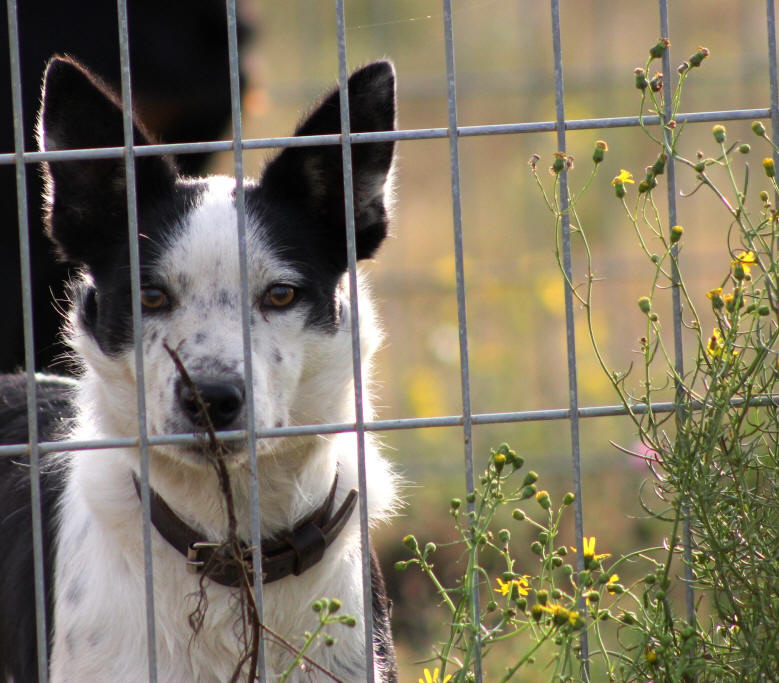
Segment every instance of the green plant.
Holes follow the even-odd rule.
[[[576,572],[557,540],[561,517],[573,498],[569,493],[556,509],[548,492],[537,490],[533,472],[512,489],[508,480],[524,463],[506,444],[493,451],[478,488],[467,496],[468,510],[455,498],[449,508],[464,549],[462,578],[452,587],[442,585],[432,561],[437,546],[430,541],[422,549],[413,535],[403,540],[413,557],[396,565],[401,570],[415,564],[431,579],[448,614],[448,635],[436,653],[442,676],[452,669],[452,681],[473,680],[476,651],[486,658],[501,642],[513,642],[502,680],[507,680],[542,656],[551,680],[589,680],[589,666],[597,667],[609,681],[776,681],[779,670],[779,425],[777,418],[779,363],[779,230],[772,198],[779,195],[773,156],[762,159],[762,187],[751,191],[748,160],[751,145],[728,141],[724,125],[712,128],[715,152],[684,156],[682,141],[684,126],[676,122],[684,83],[710,54],[702,46],[678,68],[678,82],[671,92],[660,74],[650,75],[653,62],[661,58],[671,43],[662,38],[652,47],[646,65],[633,71],[640,100],[641,129],[657,148],[639,183],[624,169],[610,182],[649,266],[650,282],[637,303],[644,328],[637,347],[638,361],[621,370],[613,368],[600,345],[594,318],[596,279],[589,239],[577,203],[594,183],[609,146],[596,141],[592,169],[581,190],[562,198],[560,176],[574,167],[570,155],[554,153],[549,188],[537,172],[541,156],[534,155],[529,164],[544,200],[554,217],[558,264],[562,267],[562,227],[567,216],[586,271],[583,282],[565,281],[583,310],[593,350],[637,432],[643,450],[629,454],[645,459],[652,468],[655,500],[641,500],[648,515],[667,523],[668,535],[658,546],[629,553],[605,566],[608,555],[596,555],[594,539],[584,538],[584,571]],[[679,254],[689,233],[680,225],[666,225],[654,193],[671,162],[692,175],[692,193],[707,190],[724,210],[721,275],[708,292],[690,291]],[[523,501],[537,505],[533,513],[516,507],[513,519],[533,525],[538,535],[520,561],[510,549],[510,530],[494,528],[500,507]],[[676,296],[687,338],[694,340],[683,365],[668,338],[674,330],[663,326],[658,299],[671,291]],[[622,585],[616,572],[627,563],[646,563],[645,576],[629,585]],[[506,570],[493,580],[485,568],[485,553],[497,554]],[[774,156],[779,151],[760,122],[751,128]],[[589,662],[582,662],[578,638],[585,629],[590,635]],[[672,594],[677,585],[693,599],[681,606]],[[645,123],[647,114],[660,118],[656,128]],[[670,409],[660,406],[657,399],[672,398]],[[706,225],[709,240],[718,231]]]

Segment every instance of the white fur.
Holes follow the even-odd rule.
[[[51,679],[55,682],[148,681],[144,570],[140,505],[130,474],[139,471],[140,455],[138,448],[81,450],[67,455],[68,477],[61,510],[55,578],[56,591]],[[161,267],[177,301],[169,315],[143,319],[143,354],[148,431],[150,435],[169,434],[176,420],[175,367],[161,342],[177,348],[187,368],[214,361],[244,373],[236,212],[230,194],[235,181],[214,177],[203,200],[165,249]],[[336,333],[308,328],[302,308],[267,316],[253,313],[251,349],[255,423],[258,429],[282,425],[353,422],[354,416],[349,305]],[[229,681],[241,649],[234,632],[238,616],[233,589],[210,583],[205,625],[195,638],[187,620],[195,605],[199,578],[186,570],[184,558],[151,529],[157,661],[159,681]],[[365,681],[359,516],[356,509],[344,530],[319,563],[299,577],[290,576],[263,588],[265,625],[296,646],[317,621],[310,604],[321,597],[339,597],[343,612],[357,617],[357,627],[333,626],[330,631],[338,640],[332,648],[317,646],[307,654],[344,681]],[[337,507],[357,482],[356,434],[260,439],[257,446],[262,534],[266,537],[293,525],[322,503],[338,470]],[[72,315],[68,337],[85,370],[77,391],[78,416],[72,439],[138,436],[136,365],[133,349],[113,359],[105,355]],[[226,516],[213,469],[196,450],[170,445],[149,448],[150,484],[180,516],[215,540],[226,536]],[[370,437],[366,440],[367,502],[371,524],[389,515],[395,497],[395,477]],[[294,266],[280,261],[264,248],[261,230],[251,231],[247,248],[250,296],[259,296],[271,282],[296,282]],[[247,453],[234,454],[230,470],[241,537],[250,538],[250,479]],[[370,358],[381,337],[366,290],[361,288],[359,301],[364,381],[368,381]],[[291,655],[266,640],[268,680],[278,680]],[[330,680],[301,670],[290,681]],[[364,418],[371,420],[370,402],[366,399]],[[194,343],[200,332],[207,338]]]

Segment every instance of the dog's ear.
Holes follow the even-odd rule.
[[[322,236],[341,252],[343,263],[338,259],[338,267],[346,268],[344,184],[341,145],[287,148],[267,166],[261,185],[266,200],[283,198],[299,207],[305,207],[306,213],[321,225],[326,234]],[[388,223],[386,189],[393,157],[394,141],[353,143],[351,149],[353,172],[354,204],[357,255],[358,259],[371,258],[387,234]],[[350,125],[352,133],[387,131],[395,129],[395,78],[393,65],[385,60],[368,65],[353,73],[348,82]],[[336,88],[296,128],[295,136],[337,134],[341,132],[339,92]]]
[[[57,245],[62,257],[72,262],[92,266],[115,250],[118,244],[127,242],[127,218],[125,161],[123,157],[45,162],[43,171],[46,190],[46,220],[47,232]],[[124,142],[122,110],[120,99],[108,86],[73,59],[57,56],[47,66],[44,78],[41,107],[38,119],[38,144],[41,152],[123,146]],[[174,166],[168,159],[151,156],[135,158],[138,203],[171,189],[176,174]],[[134,123],[134,144],[148,144],[151,138],[136,119]]]

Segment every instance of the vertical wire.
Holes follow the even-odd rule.
[[[770,107],[771,113],[772,131],[772,135],[775,140],[779,134],[779,86],[777,82],[777,57],[776,38],[775,5],[774,0],[766,0],[767,28],[767,40],[769,66]],[[773,151],[773,158],[776,166],[779,166],[779,153]]]
[[[563,168],[559,175],[563,266],[565,278],[564,291],[569,392],[570,426],[573,483],[575,496],[574,508],[575,518],[575,534],[577,549],[577,571],[584,571],[583,532],[583,510],[580,449],[577,363],[576,354],[573,298],[571,287],[572,277],[572,263],[567,169]],[[564,88],[559,0],[552,0],[551,6],[553,41],[557,146],[560,153],[566,153],[566,128],[564,104]],[[583,630],[580,637],[582,674],[585,680],[589,680],[589,654],[587,632]],[[587,613],[584,598],[580,595],[577,607],[581,614]]]
[[[680,277],[678,265],[678,244],[674,244],[671,249],[672,259],[672,299],[675,369],[678,376],[683,376],[684,366],[682,328],[682,309],[680,287]],[[693,588],[692,559],[692,540],[689,505],[686,500],[682,500],[682,524],[685,588],[685,599],[688,623],[695,624],[695,601]],[[664,127],[663,134],[668,157],[666,167],[669,226],[677,225],[676,187],[675,180],[675,164],[670,148],[670,131]],[[666,0],[659,0],[660,26],[661,37],[669,38],[668,4]],[[662,59],[663,77],[666,89],[671,89],[670,48],[665,51]],[[670,120],[673,111],[672,98],[665,96],[664,101],[664,117],[666,122]],[[683,398],[683,387],[677,379],[676,384],[677,402]],[[677,416],[681,418],[681,408],[677,408]]]
[[[341,142],[343,170],[349,291],[351,314],[351,331],[355,408],[355,424],[357,441],[359,506],[362,570],[366,681],[370,683],[374,682],[372,599],[370,560],[370,540],[368,531],[367,484],[365,457],[365,428],[363,408],[363,394],[359,320],[356,245],[356,232],[354,214],[353,174],[350,133],[350,120],[345,28],[344,0],[336,0],[336,15],[338,54]]]
[[[43,540],[43,525],[41,504],[40,461],[33,331],[33,314],[26,171],[23,157],[24,149],[24,125],[23,120],[21,70],[20,64],[17,7],[15,0],[8,0],[7,8],[12,90],[16,183],[22,288],[22,295],[27,405],[32,533],[33,541],[34,583],[38,680],[42,683],[48,681],[48,651]]]
[[[254,595],[259,621],[263,623],[262,560],[261,545],[261,515],[259,501],[259,487],[253,383],[250,302],[246,232],[246,211],[244,182],[242,120],[236,10],[235,0],[226,0],[228,33],[229,70],[233,135],[235,190],[239,259],[245,388],[247,405],[247,433],[251,482],[251,537],[254,572]],[[259,678],[266,681],[264,639],[261,633],[257,657]]]
[[[472,440],[472,417],[465,289],[459,146],[453,26],[451,0],[443,0],[443,12],[446,61],[448,117],[448,133],[450,157],[450,169],[457,299],[463,426],[464,460],[466,487],[468,493],[474,492],[474,474]],[[471,620],[476,626],[474,656],[474,672],[478,681],[482,681],[481,642],[479,626],[480,604],[478,589],[478,575],[474,567],[473,579],[472,606]],[[474,503],[468,502],[468,512],[474,511]]]
[[[565,335],[568,352],[568,397],[570,412],[571,450],[571,466],[574,490],[574,530],[578,551],[576,555],[577,571],[584,571],[584,508],[582,502],[582,474],[579,432],[579,399],[576,360],[576,338],[573,316],[573,295],[570,285],[572,281],[571,236],[571,220],[568,211],[568,170],[564,168],[560,173],[560,204],[563,257],[563,271],[565,275],[564,299],[565,303]],[[557,135],[557,151],[564,154],[566,150],[565,129],[565,87],[563,83],[563,53],[560,26],[560,0],[552,0],[552,45],[554,52],[555,109]],[[583,630],[580,635],[582,676],[589,681],[590,673],[588,633]],[[587,613],[584,597],[580,595],[576,608],[583,614]]]
[[[148,436],[147,430],[140,294],[140,256],[139,252],[137,202],[133,126],[128,20],[126,0],[117,0],[119,32],[121,86],[128,226],[134,354],[136,366],[136,377],[140,459],[142,517],[145,581],[146,625],[149,679],[151,683],[157,683],[157,665],[153,570],[152,563]]]

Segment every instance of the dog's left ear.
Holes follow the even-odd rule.
[[[44,180],[46,188],[46,228],[64,259],[93,268],[113,261],[116,252],[127,243],[127,223],[125,163],[122,157],[82,158],[64,161],[54,160],[44,164]],[[123,146],[124,142],[121,100],[102,80],[71,58],[57,55],[48,63],[44,78],[41,109],[38,120],[38,140],[41,151],[53,151]],[[168,159],[159,157],[137,157],[135,162],[138,205],[170,190],[175,178],[175,168]],[[134,119],[133,132],[135,144],[148,144],[152,139],[139,122]]]
[[[304,211],[325,233],[318,236],[329,240],[336,249],[331,253],[343,254],[343,262],[338,258],[338,267],[346,268],[345,232],[345,210],[342,150],[340,144],[323,146],[287,148],[269,164],[264,173],[260,189],[266,200],[289,202]],[[388,218],[385,192],[393,157],[394,141],[383,142],[353,143],[351,147],[353,178],[357,259],[371,258],[387,234]],[[348,82],[350,122],[351,133],[390,131],[395,129],[395,78],[393,65],[385,60],[367,65],[353,73]],[[295,130],[295,136],[337,134],[341,133],[339,90],[333,90]]]

